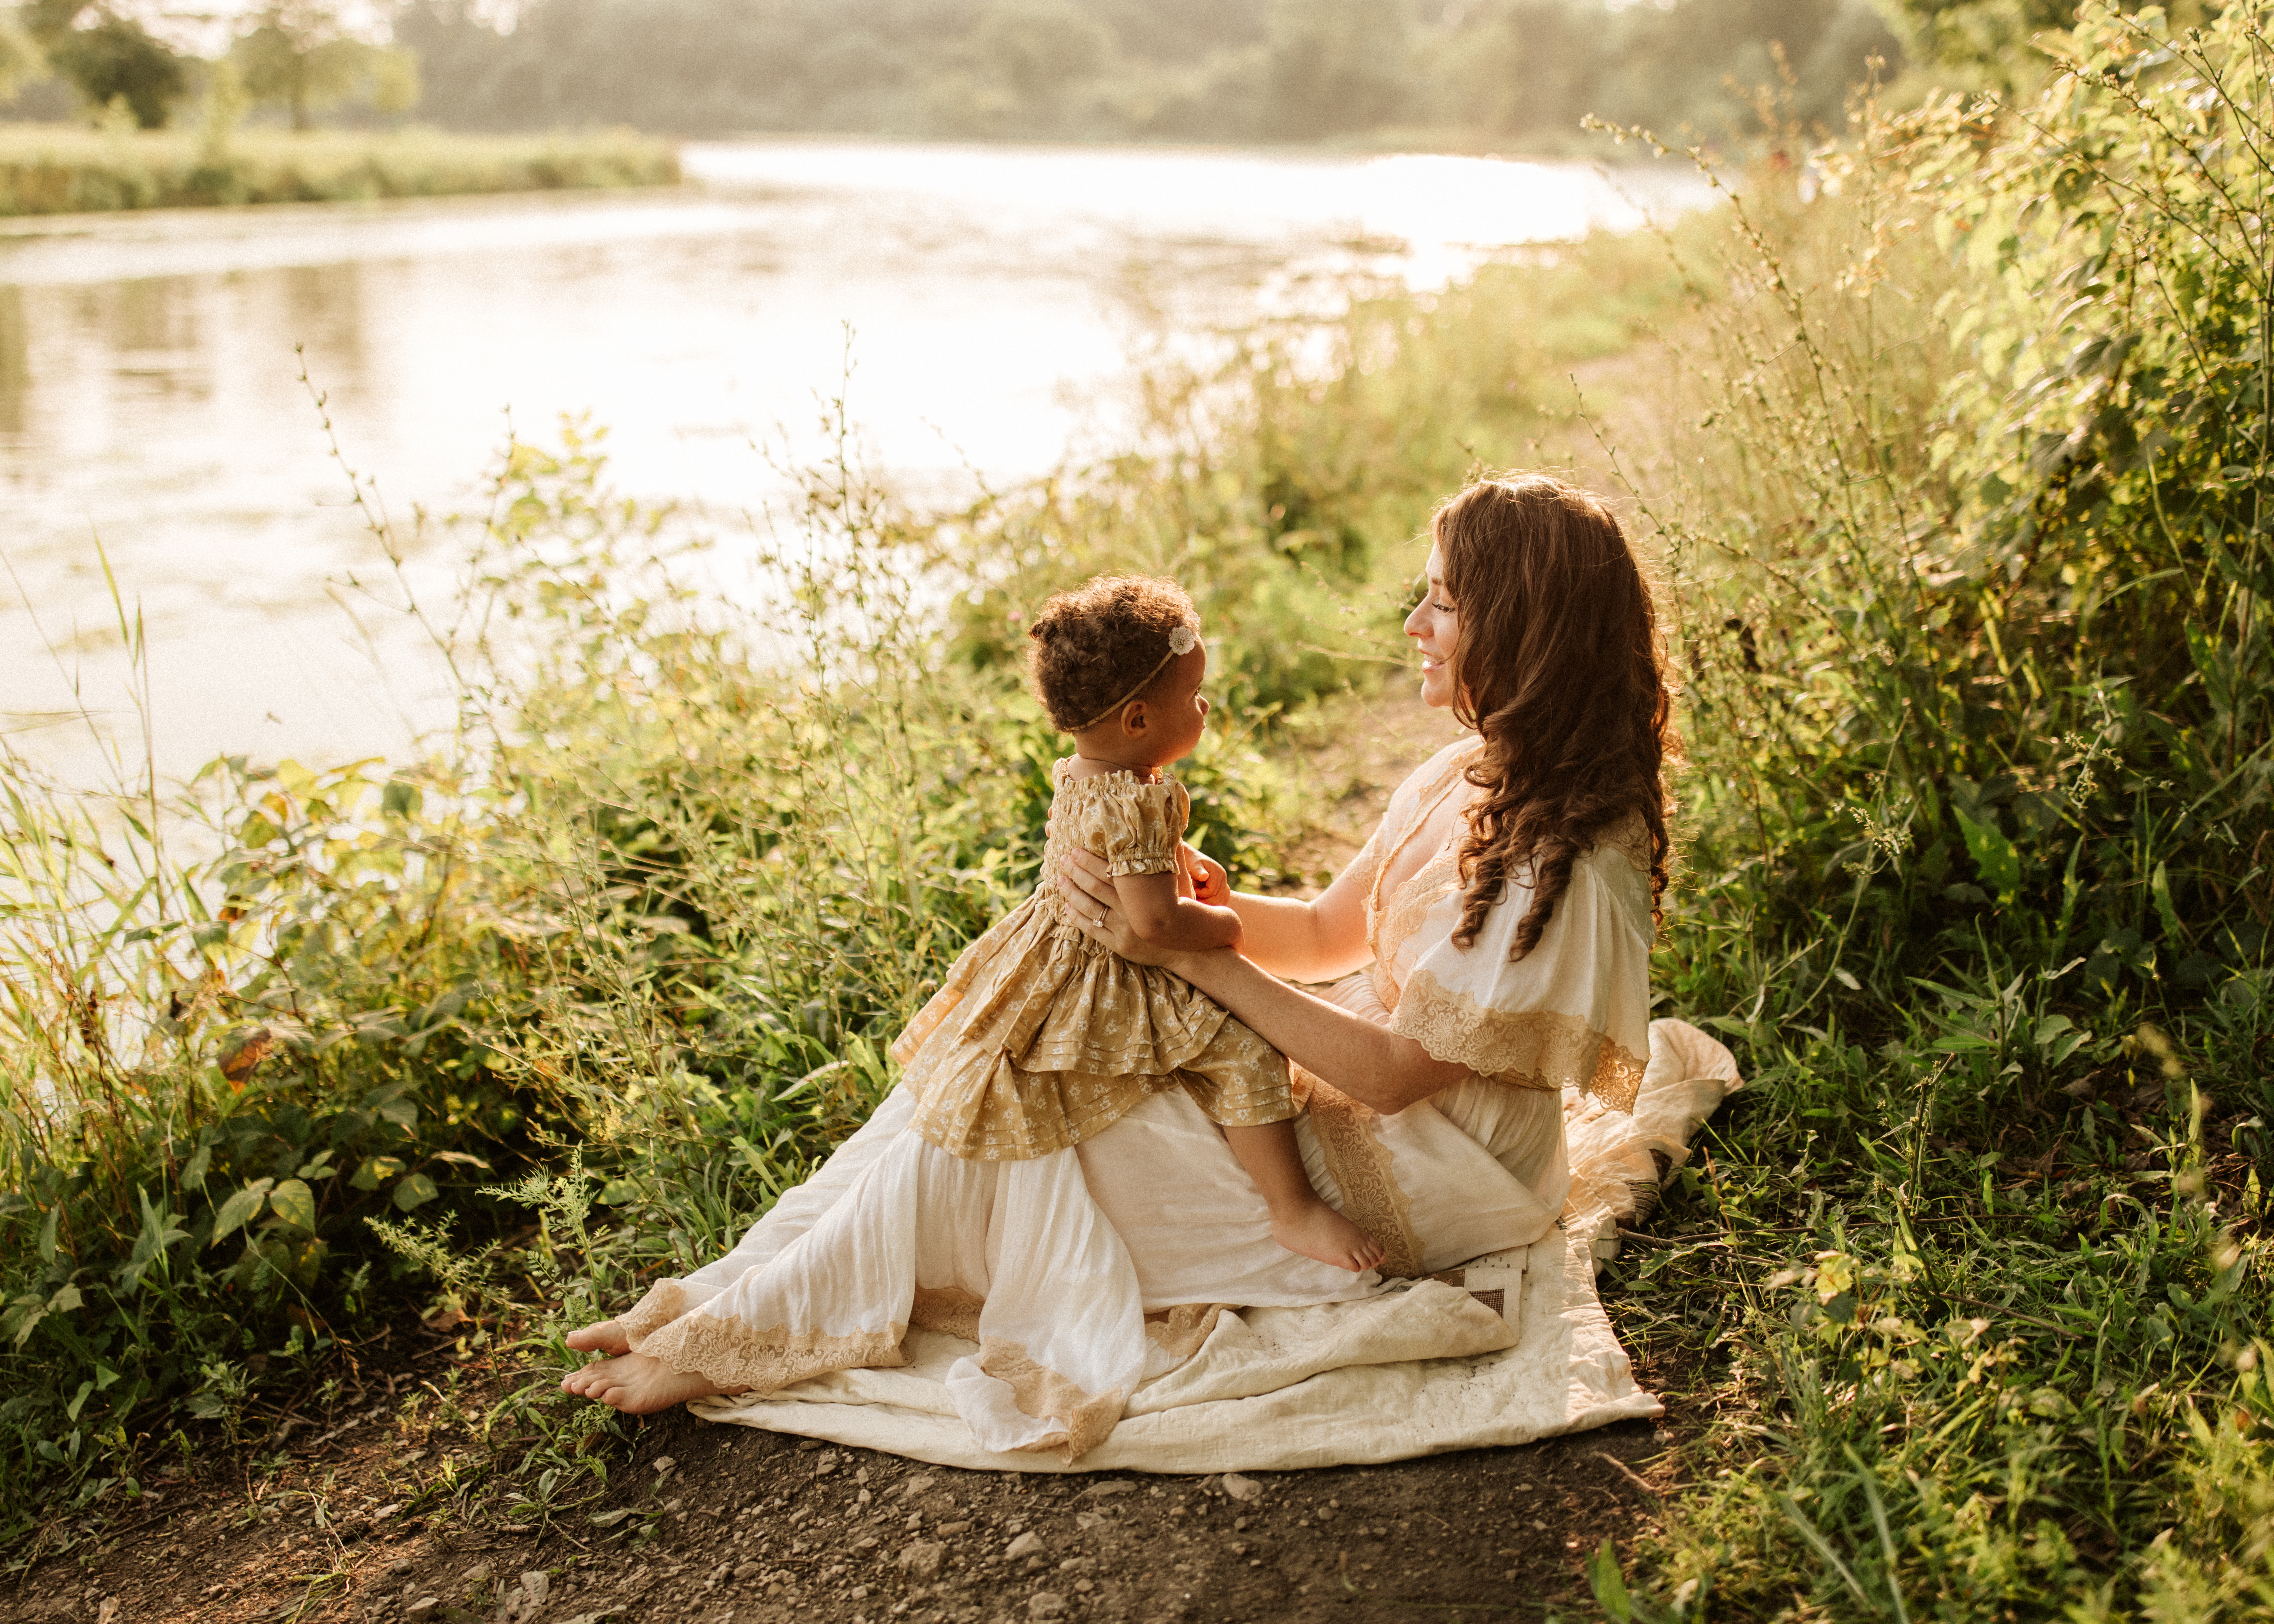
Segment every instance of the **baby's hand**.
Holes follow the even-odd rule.
[[[1180,854],[1196,900],[1207,906],[1224,906],[1230,905],[1231,891],[1225,869],[1186,842],[1180,845]]]

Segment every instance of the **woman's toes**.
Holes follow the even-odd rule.
[[[618,1321],[611,1319],[569,1332],[565,1339],[568,1347],[581,1352],[598,1352],[619,1357],[629,1351],[628,1340]]]
[[[597,1359],[564,1378],[563,1389],[595,1402],[609,1402],[607,1393],[622,1386],[628,1373],[623,1367],[629,1361],[628,1357]]]

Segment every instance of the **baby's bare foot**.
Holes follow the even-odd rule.
[[[598,1352],[611,1356],[621,1356],[629,1352],[629,1342],[618,1320],[610,1319],[568,1333],[566,1339],[568,1348],[582,1352]]]
[[[1290,1252],[1357,1273],[1380,1266],[1386,1254],[1385,1250],[1360,1228],[1321,1199],[1283,1212],[1272,1214],[1272,1230],[1274,1240]]]
[[[676,1372],[647,1355],[632,1354],[595,1362],[563,1380],[563,1389],[633,1415],[653,1414],[695,1398],[748,1389],[722,1387],[698,1373]]]

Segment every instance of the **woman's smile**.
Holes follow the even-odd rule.
[[[1455,697],[1450,664],[1459,633],[1455,608],[1444,595],[1442,559],[1440,551],[1433,546],[1427,568],[1421,599],[1409,614],[1403,628],[1421,657],[1422,695],[1425,703],[1436,708],[1450,708]]]

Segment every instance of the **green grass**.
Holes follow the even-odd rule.
[[[11,1397],[0,1411],[10,1504],[122,1500],[174,1451],[324,1394],[336,1338],[427,1300],[501,1310],[534,1365],[561,1359],[560,1329],[718,1249],[862,1118],[891,1081],[882,1048],[968,936],[1033,881],[1053,738],[1016,681],[1017,611],[1106,565],[1172,572],[1193,588],[1220,656],[1225,725],[1192,770],[1200,838],[1250,884],[1287,879],[1306,813],[1288,748],[1388,669],[1428,505],[1478,463],[1565,465],[1617,490],[1665,577],[1689,748],[1679,823],[1684,864],[1656,972],[1663,1004],[1725,1035],[1751,1079],[1608,1282],[1621,1335],[1683,1382],[1690,1477],[1653,1535],[1593,1560],[1598,1598],[1616,1618],[2243,1618],[2274,1610],[2266,1394],[2270,846],[2269,508],[2264,37],[2239,13],[2197,39],[2095,15],[2077,33],[2080,71],[1999,116],[1865,109],[1845,148],[1732,181],[1733,199],[1673,232],[1546,250],[1429,298],[1372,289],[1323,327],[1249,334],[1221,368],[1152,375],[1148,425],[1123,455],[945,515],[913,512],[844,460],[809,471],[794,508],[757,539],[783,612],[755,620],[688,591],[685,520],[610,497],[596,436],[512,450],[486,511],[454,527],[469,570],[433,626],[465,683],[461,735],[430,763],[321,772],[220,763],[188,794],[77,801],[11,769],[1,934],[0,1248]],[[500,1453],[471,1495],[538,1515],[605,1458],[606,1425],[538,1385],[493,1417]]]
[[[530,137],[469,136],[419,129],[397,132],[236,131],[217,142],[193,131],[144,132],[69,125],[0,125],[0,215],[26,215],[190,206],[343,200],[674,184],[681,177],[674,144],[626,132]]]

